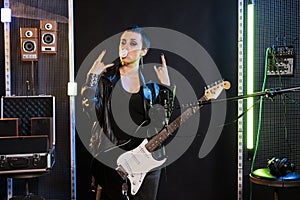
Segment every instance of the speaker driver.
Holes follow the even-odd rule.
[[[33,32],[30,30],[29,30],[25,32],[25,37],[30,38],[33,36]]]
[[[42,42],[45,44],[53,44],[55,42],[55,38],[54,34],[49,33],[45,33],[42,37]]]
[[[26,41],[24,41],[23,44],[23,50],[26,52],[34,52],[36,49],[36,45],[34,41],[28,40]]]

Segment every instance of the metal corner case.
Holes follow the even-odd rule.
[[[45,95],[41,96],[6,96],[1,98],[1,118],[19,118],[19,132],[17,136],[4,137],[0,137],[0,142],[10,143],[1,147],[0,148],[0,174],[7,174],[40,173],[44,173],[51,169],[55,162],[55,97],[50,95]],[[37,145],[29,145],[37,142],[43,143],[47,143],[39,149],[36,148]],[[32,119],[34,119],[34,126],[40,126],[42,127],[33,128]],[[44,122],[49,118],[49,124]],[[41,120],[41,123],[40,123],[36,120]],[[17,144],[20,148],[16,148]]]
[[[54,150],[53,148],[50,152],[40,153],[22,154],[4,155],[0,155],[0,175],[3,174],[10,176],[14,176],[19,175],[25,176],[29,174],[31,175],[38,174],[46,173],[51,170],[54,165],[55,161],[55,157]]]

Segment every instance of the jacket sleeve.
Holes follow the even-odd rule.
[[[104,149],[107,149],[113,145],[117,145],[118,141],[117,137],[113,133],[110,122],[108,114],[108,106],[106,102],[108,94],[110,94],[110,90],[111,86],[105,74],[98,75],[94,74],[88,74],[86,81],[82,88],[81,92],[82,98],[82,106],[84,114],[88,117],[89,120],[92,124],[90,146],[90,150],[93,152],[98,153]],[[101,142],[101,147],[99,146]]]
[[[174,85],[169,86],[161,85],[160,84],[160,89],[159,94],[157,99],[158,103],[165,107],[168,111],[167,113],[167,117],[170,118],[172,111],[173,113],[174,107],[174,103],[176,92],[176,86]]]
[[[99,116],[100,115],[101,117],[101,111],[102,103],[101,99],[103,98],[103,92],[101,89],[101,84],[99,84],[99,81],[101,77],[101,75],[95,74],[88,74],[87,77],[86,81],[81,90],[82,102],[82,107],[83,111],[91,122],[95,122]]]
[[[100,145],[102,142],[102,134],[103,130],[100,125],[98,118],[101,113],[102,101],[98,100],[102,98],[103,98],[100,86],[101,85],[100,81],[101,75],[93,74],[88,74],[86,80],[81,89],[82,105],[82,109],[83,113],[87,116],[88,120],[87,124],[91,124],[90,132],[90,136],[89,147],[91,152],[95,157],[99,153]]]

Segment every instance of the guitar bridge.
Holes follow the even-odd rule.
[[[118,173],[123,179],[124,180],[127,178],[128,174],[120,164],[116,169],[116,170]]]

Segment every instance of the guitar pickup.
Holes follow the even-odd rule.
[[[120,164],[116,169],[116,170],[121,177],[125,180],[127,178],[128,174]]]

